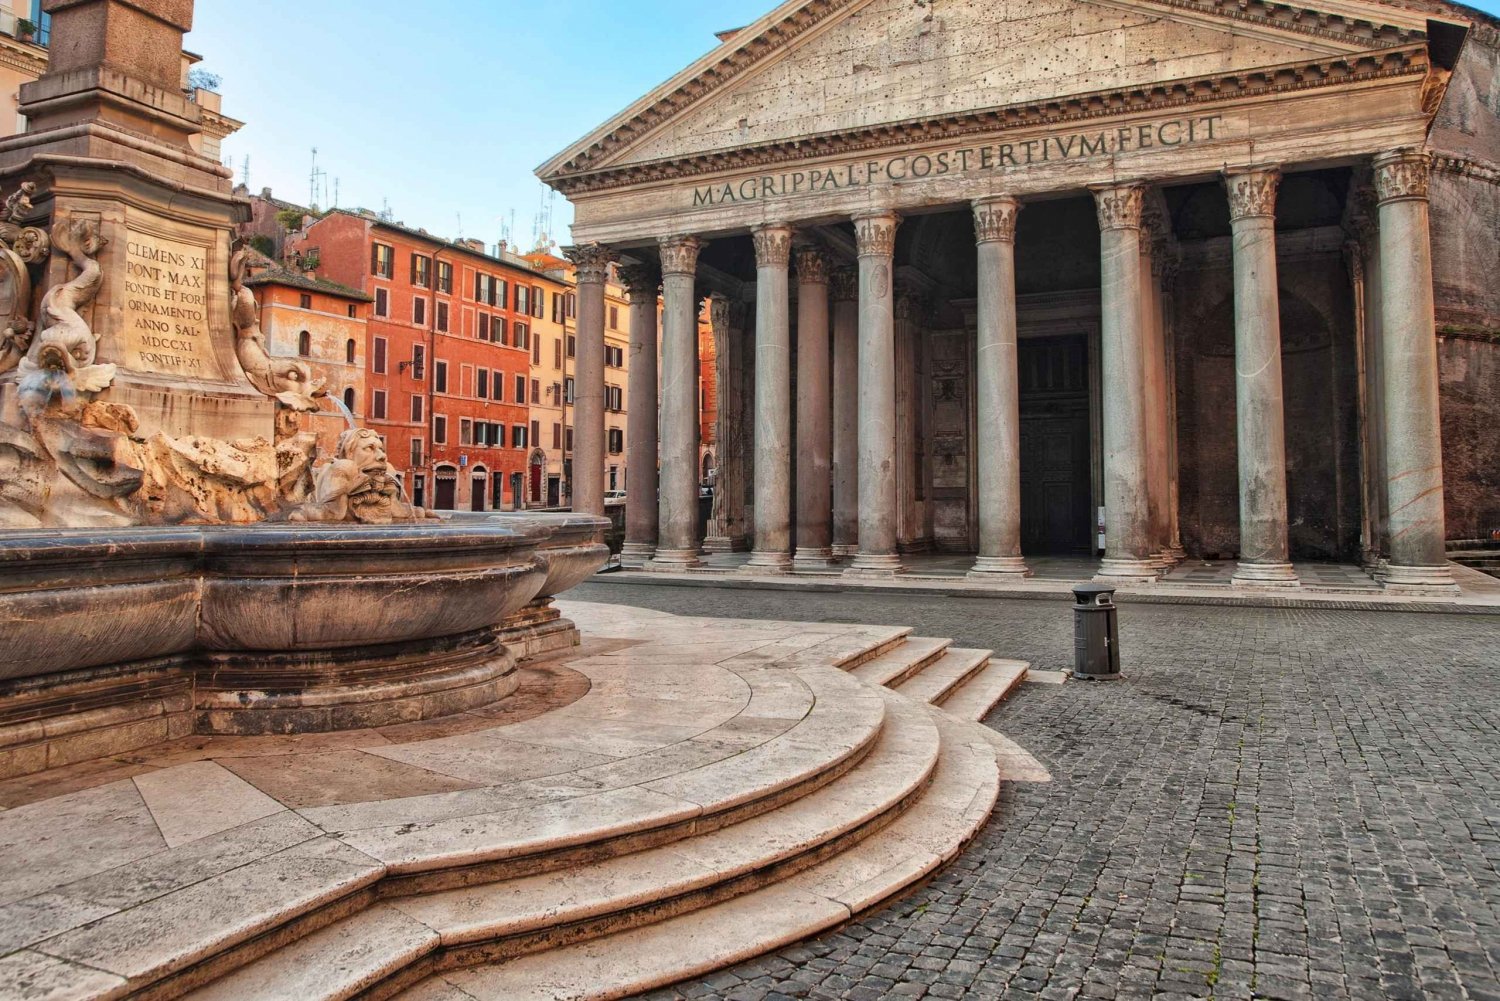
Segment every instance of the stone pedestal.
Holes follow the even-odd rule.
[[[780,573],[791,568],[791,394],[790,390],[789,269],[792,230],[783,224],[758,227],[753,233],[757,270],[755,362],[755,389],[754,540],[751,558],[743,569],[751,573]]]
[[[1439,394],[1428,199],[1429,155],[1415,150],[1397,150],[1374,158],[1381,265],[1381,345],[1384,398],[1383,402],[1389,560],[1383,579],[1387,588],[1452,594],[1458,591],[1447,564]]]
[[[1017,361],[1017,331],[1014,250],[1015,227],[1020,205],[1013,197],[1001,196],[975,202],[974,213],[978,258],[977,339],[977,420],[980,431],[975,443],[978,472],[979,554],[969,576],[981,579],[1021,579],[1031,575],[1021,554],[1020,426]]]
[[[1158,572],[1151,541],[1145,446],[1145,401],[1141,291],[1140,222],[1144,189],[1137,184],[1094,190],[1101,232],[1102,365],[1104,374],[1103,421],[1106,528],[1106,553],[1096,578],[1104,582],[1155,582]]]
[[[1289,560],[1279,304],[1274,227],[1275,198],[1280,176],[1273,168],[1232,172],[1225,177],[1231,213],[1234,277],[1236,392],[1240,525],[1240,559],[1232,583],[1243,586],[1297,586],[1298,580]]]
[[[903,571],[897,551],[898,519],[896,436],[896,394],[893,253],[899,218],[894,212],[878,212],[854,218],[859,257],[859,547],[847,572],[850,576],[890,576]]]

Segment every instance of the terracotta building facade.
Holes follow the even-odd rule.
[[[840,565],[857,577],[901,573],[904,554],[929,549],[972,553],[975,577],[1023,578],[1034,556],[1097,557],[1100,579],[1148,583],[1185,555],[1237,560],[1236,584],[1295,588],[1299,560],[1360,562],[1388,588],[1451,593],[1445,543],[1500,529],[1500,284],[1500,34],[1492,17],[1435,0],[1302,8],[1196,0],[927,5],[898,0],[788,0],[541,167],[538,174],[573,202],[579,303],[579,382],[600,383],[605,275],[616,260],[662,283],[659,440],[631,440],[630,477],[660,461],[660,502],[632,495],[626,552],[666,568],[693,567],[704,550],[749,544],[754,573]],[[703,429],[698,422],[696,314],[711,293],[719,374],[718,477],[723,504],[704,535],[693,519]],[[579,461],[604,449],[601,420],[579,411]],[[603,484],[579,482],[580,508],[597,506]]]

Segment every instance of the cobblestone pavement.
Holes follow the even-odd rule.
[[[1122,607],[1123,683],[1028,684],[986,720],[1035,754],[1053,773],[1050,784],[1006,784],[993,818],[965,854],[927,883],[892,904],[832,933],[648,998],[1058,998],[1497,999],[1500,991],[1500,616],[1139,605]],[[590,583],[568,596],[704,615],[903,624],[1055,670],[1071,666],[1069,602],[804,593]]]

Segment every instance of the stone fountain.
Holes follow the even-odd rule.
[[[181,42],[192,21],[192,0],[43,0],[53,19],[50,69],[21,92],[30,130],[0,148],[0,484],[0,777],[29,773],[192,734],[298,733],[377,726],[463,711],[501,699],[514,689],[516,658],[577,642],[577,632],[551,608],[551,596],[579,583],[605,562],[604,519],[585,516],[504,516],[450,523],[412,505],[388,464],[380,436],[351,424],[331,457],[318,456],[315,436],[300,430],[299,414],[333,405],[311,365],[270,355],[232,230],[249,208],[231,194],[230,171],[193,151],[201,113],[180,88]]]

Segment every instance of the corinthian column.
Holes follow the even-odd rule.
[[[703,548],[710,552],[731,552],[745,549],[744,482],[745,462],[743,381],[740,348],[736,342],[740,339],[744,306],[715,292],[711,300],[710,317],[715,347],[715,375],[717,395],[716,429],[717,467],[709,529]]]
[[[660,537],[652,564],[654,568],[674,570],[699,566],[697,537],[699,426],[697,373],[698,359],[697,297],[695,290],[696,261],[703,242],[692,236],[662,238],[659,249],[663,280],[663,327],[662,331]]]
[[[658,401],[657,312],[660,278],[655,269],[644,265],[634,265],[620,269],[620,275],[630,300],[627,436],[626,447],[626,532],[621,557],[623,563],[639,565],[654,556],[658,538]]]
[[[832,273],[830,287],[832,306],[833,367],[832,390],[833,397],[832,490],[832,550],[835,557],[849,557],[855,555],[858,538],[858,429],[859,425],[858,404],[859,365],[858,344],[857,269],[842,266]]]
[[[597,244],[569,248],[565,251],[576,268],[578,307],[577,342],[575,377],[575,440],[573,452],[572,508],[575,512],[602,516],[604,512],[605,427],[604,422],[605,360],[605,283],[608,265],[614,260],[614,252]]]
[[[1424,151],[1401,149],[1374,157],[1381,268],[1381,346],[1384,389],[1383,404],[1389,560],[1384,582],[1388,588],[1457,591],[1447,564],[1438,376],[1428,198],[1430,158]]]
[[[826,568],[832,564],[831,535],[831,432],[828,264],[820,249],[807,247],[797,250],[796,261],[798,283],[796,483],[797,504],[795,566],[800,569]]]
[[[1165,251],[1165,221],[1162,214],[1153,207],[1143,210],[1140,245],[1143,319],[1143,376],[1146,398],[1145,438],[1151,545],[1156,565],[1163,571],[1174,562],[1167,552],[1170,546],[1169,437],[1165,337],[1159,279],[1161,258]]]
[[[1274,230],[1275,197],[1281,174],[1273,168],[1229,173],[1224,177],[1229,196],[1233,246],[1236,390],[1240,527],[1240,558],[1232,582],[1250,586],[1297,586],[1298,580],[1289,561],[1278,282]]]
[[[903,571],[897,551],[896,411],[895,402],[896,376],[892,273],[895,237],[900,218],[894,212],[877,212],[854,217],[859,259],[859,530],[858,551],[846,573],[857,576],[887,576]]]
[[[977,340],[977,459],[980,550],[969,576],[987,579],[1024,578],[1031,574],[1021,554],[1020,434],[1017,359],[1017,326],[1014,251],[1015,228],[1020,204],[1009,195],[979,199],[973,204],[978,257]]]
[[[1138,184],[1094,190],[1101,233],[1101,268],[1103,423],[1106,553],[1096,577],[1103,581],[1154,582],[1158,576],[1151,544],[1145,432],[1144,348],[1140,243],[1140,223],[1144,188]]]
[[[752,234],[757,266],[755,385],[754,541],[751,558],[743,569],[751,573],[784,572],[791,567],[791,444],[789,294],[789,268],[792,229],[782,224],[757,227]]]

